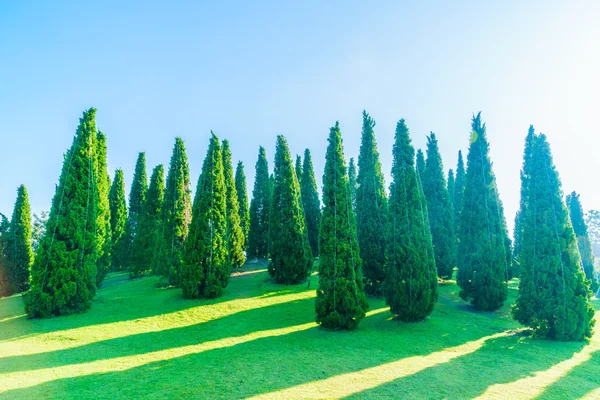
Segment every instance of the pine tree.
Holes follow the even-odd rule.
[[[414,163],[415,154],[405,122],[402,118],[397,124],[393,152],[392,182],[390,186],[388,233],[386,256],[386,278],[384,284],[384,293],[386,301],[396,318],[405,321],[419,321],[431,313],[437,298],[437,273],[431,235],[428,220],[426,201]]]
[[[425,170],[425,159],[424,154],[421,149],[417,149],[416,160],[416,170],[419,176],[419,179],[422,180],[424,176]]]
[[[125,196],[125,190],[124,175],[121,169],[115,170],[115,176],[111,186],[109,195],[110,213],[110,224],[112,236],[111,238],[112,242],[111,265],[113,271],[119,271],[124,269],[126,264],[127,248],[125,237],[125,229],[127,218],[127,208]]]
[[[246,251],[248,247],[248,237],[250,220],[248,200],[246,178],[243,163],[239,161],[236,168],[235,179],[236,192],[238,197],[238,201],[240,218],[240,224],[244,237],[244,243],[243,247]]]
[[[124,258],[126,261],[126,268],[131,271],[135,268],[132,266],[133,260],[131,257],[133,253],[133,247],[144,205],[146,201],[148,186],[148,182],[146,170],[146,162],[145,153],[141,152],[138,156],[136,163],[134,175],[129,195],[129,205],[124,237],[126,254]]]
[[[341,329],[355,329],[368,311],[368,304],[364,291],[358,244],[356,238],[355,217],[352,211],[350,189],[343,151],[341,132],[337,121],[335,126],[330,129],[323,182],[323,201],[324,205],[319,238],[320,259],[319,266],[319,285],[315,302],[316,316],[316,322],[326,328]]]
[[[271,183],[268,168],[268,163],[265,149],[261,146],[259,150],[259,156],[256,165],[256,172],[252,199],[250,205],[250,224],[249,231],[248,258],[268,258],[269,232],[270,194]]]
[[[594,309],[589,302],[591,293],[583,271],[576,243],[577,239],[568,218],[568,211],[563,200],[560,180],[552,159],[550,148],[545,135],[541,134],[533,139],[529,173],[527,179],[528,200],[522,224],[524,240],[521,244],[520,256],[521,268],[519,294],[513,309],[513,317],[524,325],[532,328],[536,336],[556,340],[580,340],[591,337],[594,320]]]
[[[492,170],[492,164],[489,158],[489,146],[486,135],[486,127],[481,122],[480,113],[473,117],[469,151],[467,159],[466,181],[463,200],[459,238],[459,267],[457,282],[461,289],[459,294],[464,300],[469,301],[479,310],[495,310],[501,307],[507,297],[506,275],[508,270],[507,259],[507,251],[510,257],[510,248],[506,248],[506,232],[503,226],[503,212],[496,188],[495,176]]]
[[[433,131],[427,139],[427,156],[424,174],[422,178],[423,188],[427,202],[427,209],[435,257],[435,262],[439,276],[444,279],[451,279],[456,261],[457,242],[454,230],[453,211],[443,170],[443,165],[436,136]]]
[[[31,317],[45,317],[75,313],[88,309],[96,291],[96,264],[97,260],[96,227],[97,201],[96,203],[96,139],[95,108],[84,111],[71,148],[67,153],[52,205],[48,222],[48,228],[32,267],[31,288],[26,297],[25,311]]]
[[[97,181],[97,247],[98,245],[97,256],[98,257],[97,266],[96,284],[99,288],[109,270],[111,262],[111,256],[112,234],[110,224],[111,220],[109,200],[110,179],[108,174],[107,163],[107,152],[106,137],[101,131],[97,131],[97,170],[98,172],[96,177]]]
[[[11,290],[8,277],[8,267],[5,254],[7,236],[10,225],[9,221],[4,214],[0,213],[0,297],[8,296],[11,294]]]
[[[351,197],[352,205],[354,212],[356,212],[356,196],[358,184],[357,181],[357,169],[355,163],[354,158],[350,158],[349,163],[348,172],[350,189],[351,193]]]
[[[20,293],[28,290],[30,283],[30,270],[34,257],[31,241],[31,214],[27,191],[24,185],[20,185],[17,191],[17,196],[6,240],[5,257],[9,287],[11,293]]]
[[[581,196],[574,191],[566,197],[566,203],[569,211],[570,219],[576,237],[582,264],[586,277],[590,282],[590,286],[593,296],[597,293],[599,288],[599,284],[597,275],[594,269],[594,257],[591,240],[588,234],[588,228],[585,222],[583,208],[579,198]]]
[[[301,186],[302,178],[302,159],[300,155],[296,155],[295,173],[298,181]]]
[[[231,271],[231,264],[228,252],[227,235],[227,190],[225,182],[222,153],[218,138],[213,133],[199,180],[194,200],[193,215],[188,238],[185,244],[184,261],[181,270],[181,287],[185,298],[197,298],[201,297],[210,298],[219,297],[229,282]]]
[[[230,261],[233,268],[239,268],[245,263],[244,244],[245,240],[241,225],[238,197],[233,174],[232,160],[232,156],[228,141],[224,140],[222,144],[223,170],[225,182],[227,201],[226,200],[227,208],[226,214],[227,220],[227,243]]]
[[[466,175],[464,163],[462,153],[462,151],[458,151],[458,160],[455,178],[454,201],[454,213],[455,233],[458,235],[460,231],[460,225],[464,191],[466,180]]]
[[[165,184],[164,175],[164,169],[163,165],[157,165],[153,170],[150,180],[150,184],[144,204],[140,216],[133,247],[130,268],[130,277],[138,277],[150,270],[153,259],[156,255],[160,232],[161,218],[164,199],[164,188]]]
[[[272,189],[272,197],[270,221],[271,237],[269,251],[271,258],[269,265],[269,273],[277,283],[286,284],[294,284],[304,281],[310,274],[313,264],[313,258],[308,239],[302,207],[300,188],[295,172],[287,142],[282,135],[278,135],[276,149],[274,171],[274,185]]]
[[[46,211],[41,211],[40,214],[33,213],[32,238],[32,248],[34,255],[37,254],[37,250],[46,231],[47,222],[49,213]]]
[[[384,269],[385,261],[385,235],[381,233],[385,231],[387,207],[387,196],[385,192],[383,176],[373,129],[376,122],[363,110],[363,122],[360,152],[358,159],[358,171],[356,201],[357,234],[360,251],[360,256],[363,261],[362,267],[365,278],[365,290],[368,295],[381,295],[381,285],[385,277]]]
[[[302,206],[303,204],[307,233],[309,242],[313,256],[317,256],[319,251],[318,246],[318,241],[321,219],[321,207],[315,177],[310,150],[306,149],[304,153],[303,169],[302,173],[301,188]]]
[[[455,178],[453,169],[449,169],[448,174],[448,182],[447,186],[450,202],[452,209],[453,221],[454,219],[454,207],[455,185]],[[456,226],[456,224],[453,225]]]
[[[156,256],[152,265],[153,274],[161,275],[168,278],[171,285],[179,286],[180,272],[185,241],[187,237],[191,218],[191,195],[189,169],[188,161],[183,140],[177,136],[174,146],[167,177],[158,244]]]

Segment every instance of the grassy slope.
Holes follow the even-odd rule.
[[[21,297],[0,298],[0,398],[153,398],[335,398],[339,397],[362,398],[527,398],[558,399],[583,397],[600,398],[600,334],[587,343],[560,343],[533,340],[515,333],[516,323],[509,318],[509,305],[496,313],[476,313],[459,300],[455,284],[441,285],[439,304],[426,322],[409,324],[392,321],[383,301],[371,300],[370,314],[355,332],[331,332],[314,325],[314,292],[318,277],[312,276],[311,289],[304,285],[283,287],[268,283],[266,271],[247,268],[248,273],[233,278],[224,296],[220,299],[205,301],[183,300],[179,290],[156,289],[156,277],[127,281],[125,275],[112,274],[98,294],[90,311],[84,314],[45,320],[28,320],[23,316]]]

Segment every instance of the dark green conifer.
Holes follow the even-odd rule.
[[[268,254],[269,236],[269,220],[271,197],[270,198],[271,184],[268,169],[268,163],[265,149],[261,146],[259,150],[258,160],[256,164],[256,172],[252,199],[250,205],[250,213],[249,241],[247,254],[249,259],[258,258],[267,258]]]
[[[109,196],[111,237],[112,242],[111,263],[111,267],[113,271],[119,271],[124,269],[126,264],[127,248],[125,237],[125,229],[127,218],[127,208],[125,196],[125,190],[124,175],[121,169],[115,170],[115,176],[111,186]]]
[[[339,329],[355,329],[368,311],[368,304],[364,291],[358,244],[356,238],[355,217],[352,209],[350,189],[343,151],[342,138],[338,122],[330,129],[323,182],[323,201],[324,205],[319,238],[320,259],[319,266],[319,284],[315,303],[316,313],[316,322],[326,328]]]
[[[129,193],[128,214],[125,230],[124,238],[126,246],[126,254],[124,258],[126,261],[126,266],[130,271],[134,269],[132,263],[133,247],[144,205],[146,201],[148,186],[148,182],[146,170],[146,160],[144,152],[140,152],[137,159],[131,188]]]
[[[519,294],[513,309],[513,317],[524,325],[533,329],[536,336],[556,340],[580,340],[591,337],[594,320],[594,309],[589,302],[591,294],[589,284],[581,267],[581,262],[577,246],[577,239],[568,218],[568,211],[563,200],[560,180],[552,159],[550,148],[545,135],[541,134],[533,139],[529,173],[527,178],[528,192],[528,200],[523,221],[523,239],[519,255],[521,263]]]
[[[460,231],[459,229],[460,225],[464,191],[466,180],[466,175],[464,163],[462,153],[462,151],[458,151],[458,160],[455,178],[454,201],[454,214],[455,232],[458,236]]]
[[[302,178],[302,159],[300,155],[296,155],[295,173],[299,183],[301,186]]]
[[[290,152],[286,140],[282,135],[278,135],[276,149],[274,169],[274,184],[272,190],[272,197],[270,222],[271,237],[269,251],[271,259],[269,266],[269,273],[277,283],[286,284],[294,284],[304,281],[312,271],[313,259],[312,251],[309,244],[302,207],[300,188],[295,172]]]
[[[348,172],[350,189],[351,193],[351,198],[353,210],[356,212],[356,196],[358,184],[357,183],[357,171],[355,162],[354,158],[350,158],[349,163]]]
[[[246,179],[243,163],[239,160],[236,168],[235,179],[236,192],[238,197],[238,201],[240,218],[240,224],[244,237],[244,250],[247,250],[248,246],[248,238],[250,222],[249,206],[248,199]]]
[[[421,149],[417,149],[416,160],[416,170],[419,176],[419,179],[422,181],[425,171],[425,159],[424,154]]]
[[[313,256],[318,256],[318,241],[321,217],[321,208],[312,161],[310,150],[306,148],[304,155],[303,167],[301,185],[301,194],[304,211],[307,232],[309,243],[311,247]]]
[[[185,298],[212,298],[220,296],[229,282],[231,271],[231,264],[228,252],[227,237],[227,191],[224,174],[222,153],[218,138],[212,134],[207,154],[203,164],[202,173],[198,180],[198,184],[194,200],[193,215],[188,238],[185,245],[184,261],[181,270],[181,287]]]
[[[424,174],[422,178],[423,188],[427,202],[427,209],[435,257],[435,261],[439,277],[443,279],[451,279],[456,262],[457,241],[454,230],[453,211],[447,186],[444,174],[443,164],[439,150],[437,139],[433,131],[427,139],[427,156]]]
[[[449,197],[452,209],[453,215],[453,221],[454,219],[454,206],[455,186],[455,178],[453,169],[449,169],[448,174],[448,185],[447,185]]]
[[[27,191],[24,185],[20,185],[17,191],[17,196],[6,240],[6,246],[4,250],[9,288],[11,293],[20,293],[28,290],[30,285],[30,269],[34,259],[31,240],[31,214]]]
[[[96,221],[97,213],[96,190],[96,139],[95,108],[84,111],[71,148],[67,153],[49,216],[47,231],[32,266],[31,288],[27,295],[25,310],[31,318],[75,313],[88,309],[96,291],[97,234]]]
[[[227,209],[227,243],[230,261],[233,268],[239,268],[245,263],[244,244],[244,235],[241,226],[238,197],[233,174],[232,160],[232,156],[228,140],[223,140],[222,145],[223,169],[226,191],[227,201],[226,199]]]
[[[480,310],[495,310],[501,307],[507,297],[506,275],[508,270],[507,259],[511,249],[506,247],[506,233],[502,207],[497,191],[495,177],[489,157],[489,144],[487,140],[485,124],[481,123],[480,113],[473,117],[469,151],[467,161],[466,183],[464,193],[459,236],[459,267],[457,282],[461,289],[459,295]]]
[[[405,122],[402,118],[397,124],[393,152],[392,182],[390,186],[388,233],[386,256],[386,278],[384,284],[384,296],[393,314],[402,321],[416,321],[421,320],[431,313],[437,298],[437,275],[431,235],[428,220],[426,201],[414,163],[414,151]]]
[[[111,249],[112,241],[110,206],[109,201],[110,179],[108,174],[107,161],[107,152],[106,137],[101,131],[97,131],[97,170],[98,172],[96,177],[97,181],[97,238],[98,254],[96,282],[97,286],[100,287],[106,275],[109,271],[111,260]]]
[[[11,290],[8,277],[8,268],[5,253],[7,237],[8,232],[10,225],[9,221],[4,214],[0,213],[0,297],[8,296],[11,294]]]
[[[381,295],[381,285],[385,277],[384,269],[385,261],[385,235],[381,233],[385,231],[387,207],[387,196],[385,192],[384,181],[373,129],[376,122],[363,110],[363,122],[361,144],[358,160],[358,169],[356,201],[357,234],[360,251],[360,256],[363,261],[362,267],[365,278],[365,290],[368,295]]]

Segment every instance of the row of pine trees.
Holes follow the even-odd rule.
[[[293,159],[285,137],[278,135],[273,174],[269,174],[266,150],[260,146],[252,198],[249,205],[243,164],[239,161],[234,174],[229,143],[212,135],[192,203],[188,160],[182,138],[176,138],[167,176],[162,165],[154,167],[148,184],[144,152],[138,156],[127,208],[122,170],[116,170],[112,184],[107,171],[105,135],[95,127],[95,109],[89,109],[81,118],[77,133],[65,159],[44,236],[34,258],[31,243],[31,221],[26,189],[21,185],[11,223],[3,217],[0,226],[2,261],[0,284],[6,294],[27,291],[26,312],[33,318],[85,311],[108,271],[128,271],[133,278],[149,273],[164,277],[165,284],[180,287],[185,298],[218,298],[227,286],[232,269],[242,266],[247,258],[269,258],[268,272],[276,283],[296,284],[306,280],[318,255],[319,285],[315,304],[318,324],[335,329],[355,329],[368,310],[367,296],[383,296],[397,320],[419,321],[431,313],[437,300],[438,279],[452,279],[455,273],[461,297],[479,310],[496,311],[507,299],[509,279],[520,276],[519,298],[513,308],[513,317],[543,337],[564,340],[589,338],[594,323],[590,297],[598,288],[590,242],[579,197],[574,191],[565,201],[545,135],[536,135],[532,126],[526,138],[524,159],[521,175],[521,205],[515,221],[514,244],[510,240],[490,158],[486,130],[480,114],[473,117],[466,167],[460,151],[456,171],[450,169],[447,180],[435,133],[428,135],[426,152],[415,151],[404,119],[396,125],[389,196],[386,190],[374,132],[375,121],[364,111],[359,159],[346,165],[339,123],[330,129],[323,182],[321,207],[310,151]]]

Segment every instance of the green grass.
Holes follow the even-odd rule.
[[[0,299],[0,399],[75,398],[158,398],[382,398],[469,399],[473,398],[528,399],[600,398],[600,333],[588,342],[566,343],[535,340],[523,335],[518,325],[509,317],[509,304],[496,313],[475,312],[458,298],[458,289],[453,282],[440,286],[440,300],[431,316],[425,322],[405,323],[394,321],[382,300],[370,300],[371,311],[355,332],[326,331],[314,325],[314,299],[318,276],[311,276],[311,290],[306,284],[286,287],[270,283],[263,265],[247,265],[239,276],[233,277],[223,297],[213,300],[184,300],[179,290],[157,288],[158,278],[128,280],[125,274],[111,274],[87,313],[45,320],[28,320],[23,314],[21,296]],[[510,303],[517,292],[512,286]]]

